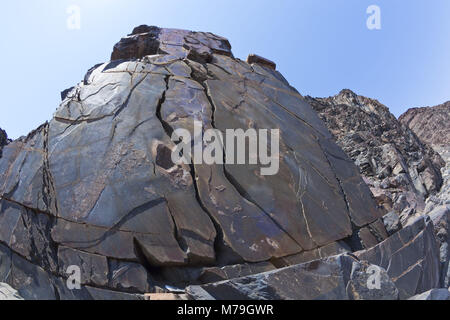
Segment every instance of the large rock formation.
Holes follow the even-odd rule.
[[[2,155],[2,150],[4,146],[8,144],[10,142],[5,131],[0,128],[0,159]]]
[[[412,129],[420,139],[429,145],[437,152],[441,155],[447,165],[442,169],[443,185],[439,193],[429,198],[427,202],[426,212],[430,212],[440,206],[450,205],[450,125],[450,102],[445,103],[434,107],[416,108],[409,109],[407,112],[400,116],[399,120],[405,125]]]
[[[406,126],[401,123],[390,113],[388,108],[375,100],[357,95],[349,90],[343,90],[338,95],[327,98],[316,98],[306,97],[306,99],[320,115],[340,146],[354,160],[379,203],[389,211],[394,211],[401,215],[403,224],[413,220],[415,215],[422,213],[425,207],[425,200],[439,191],[442,184],[440,170],[444,163],[440,156],[428,146],[422,143],[414,133]]]
[[[435,225],[435,230],[440,246],[441,280],[441,286],[447,288],[450,286],[450,129],[449,125],[450,119],[450,101],[439,106],[422,108],[416,108],[410,109],[404,114],[399,119],[403,124],[409,126],[417,135],[420,139],[430,145],[434,150],[440,154],[446,163],[446,167],[442,168],[443,185],[439,193],[427,199],[426,207],[424,212],[431,217]]]
[[[382,214],[353,162],[335,143],[332,136],[315,112],[275,69],[275,65],[254,56],[247,63],[233,57],[229,42],[224,38],[208,33],[140,26],[115,46],[111,61],[96,66],[88,72],[83,82],[63,93],[63,101],[52,119],[28,135],[7,145],[0,162],[0,281],[10,284],[26,299],[141,299],[146,292],[162,292],[158,287],[179,287],[265,271],[306,260],[372,247],[387,237],[381,218]],[[280,163],[278,175],[260,175],[262,165],[199,164],[177,165],[171,162],[171,151],[182,141],[172,142],[171,135],[177,129],[194,130],[194,120],[201,122],[204,129],[216,128],[223,133],[228,129],[280,129]],[[439,176],[433,173],[430,159],[426,158],[411,182],[423,181],[423,194],[433,191],[439,185]],[[75,265],[81,273],[81,290],[69,290],[66,284]],[[401,172],[407,172],[411,167],[402,167]]]
[[[265,299],[269,300],[288,299],[300,299],[311,300],[334,299],[342,300],[407,299],[413,296],[438,287],[440,279],[439,252],[434,234],[433,225],[429,218],[422,217],[390,238],[370,249],[357,252],[353,254],[344,254],[318,260],[267,272],[200,286],[192,286],[187,289],[188,294],[194,299],[204,300],[243,299]]]
[[[440,146],[447,147],[450,145],[450,101],[434,107],[414,108],[410,109],[399,117],[399,121],[410,128],[422,141],[434,147]]]
[[[306,263],[265,273],[199,286],[192,286],[187,288],[187,292],[193,300],[230,300],[234,299],[243,300],[397,300],[399,296],[398,290],[387,274],[385,270],[349,255],[340,255]],[[371,268],[377,271],[380,280],[379,288],[371,288],[369,279]]]

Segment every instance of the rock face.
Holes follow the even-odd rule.
[[[0,161],[0,280],[13,286],[26,299],[141,299],[143,293],[154,292],[165,286],[184,286],[230,276],[250,274],[276,268],[270,262],[306,254],[326,256],[339,253],[340,247],[357,250],[375,245],[387,237],[381,218],[382,214],[352,160],[336,145],[330,133],[314,111],[277,71],[257,62],[250,64],[234,58],[228,40],[208,33],[140,26],[115,46],[111,61],[91,68],[82,82],[62,95],[64,100],[52,119],[28,135],[7,145]],[[262,165],[199,164],[177,165],[171,161],[171,151],[177,146],[170,138],[175,129],[194,130],[194,120],[201,122],[204,129],[216,128],[223,133],[228,129],[280,129],[280,161],[278,174],[266,177],[260,174]],[[65,286],[74,266],[79,268],[81,290],[70,290]]]
[[[399,121],[410,128],[421,140],[429,145],[447,147],[450,145],[450,101],[434,107],[414,108],[410,109],[405,113],[399,117]]]
[[[435,151],[439,153],[446,163],[445,167],[441,170],[443,181],[443,185],[439,193],[427,199],[426,206],[424,213],[430,216],[434,223],[436,235],[439,241],[440,249],[441,277],[441,287],[448,288],[450,285],[450,190],[450,129],[449,125],[450,117],[450,101],[441,105],[435,107],[415,108],[409,110],[399,118],[402,123],[410,127],[417,135],[420,139],[430,145]]]
[[[439,259],[439,249],[435,235],[433,223],[429,217],[420,217],[416,221],[373,248],[355,253],[358,258],[385,269],[390,278],[392,279],[399,291],[399,295],[400,299],[406,299],[434,288],[439,288],[441,279]]]
[[[438,194],[428,199],[425,212],[430,212],[440,206],[450,205],[450,128],[448,124],[450,123],[450,101],[441,105],[433,107],[417,108],[410,109],[404,114],[400,116],[399,120],[405,125],[410,127],[420,139],[430,145],[434,150],[440,154],[447,165],[442,170],[443,181],[443,186]]]
[[[409,300],[426,300],[445,301],[450,300],[450,294],[449,290],[445,289],[434,289],[410,298]]]
[[[450,205],[446,206],[439,207],[428,213],[433,222],[437,239],[439,243],[440,249],[441,278],[440,287],[446,288],[450,288]]]
[[[413,219],[415,214],[423,212],[425,205],[425,200],[439,191],[442,184],[442,179],[440,170],[444,163],[440,156],[428,146],[423,144],[411,130],[396,119],[385,106],[374,100],[357,95],[349,90],[343,90],[337,96],[326,98],[316,98],[306,97],[306,99],[320,115],[340,146],[354,160],[379,203],[389,211],[394,211],[401,214],[401,222],[405,224]]]
[[[192,299],[201,300],[223,299],[294,300],[375,300],[379,299],[386,300],[407,299],[424,292],[439,287],[440,276],[439,251],[434,232],[433,224],[429,218],[422,217],[412,224],[371,249],[359,251],[354,254],[342,254],[263,273],[199,286],[191,286],[186,290]]]
[[[192,299],[199,300],[228,300],[232,299],[245,300],[398,300],[398,291],[394,284],[384,270],[348,255],[337,256],[298,265],[282,269],[251,276],[200,286],[192,286],[186,289]],[[376,268],[380,280],[378,288],[372,287],[370,278],[371,274],[367,269]]]
[[[2,150],[4,146],[8,144],[10,141],[8,139],[6,132],[0,128],[0,159],[2,155]]]
[[[7,284],[3,283],[0,283],[0,300],[11,300],[9,301],[16,300],[23,300],[23,298],[18,295],[17,291],[12,288]]]

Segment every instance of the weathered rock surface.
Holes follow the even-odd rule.
[[[250,300],[369,300],[394,300],[398,299],[398,291],[394,284],[384,270],[348,255],[341,255],[285,268],[256,275],[206,285],[187,287],[187,293],[194,300],[225,300],[229,299]],[[372,287],[371,278],[372,274],[371,267],[376,268],[379,278],[379,286]]]
[[[440,170],[444,163],[440,156],[428,146],[423,144],[415,134],[406,126],[400,122],[389,112],[388,108],[377,101],[357,95],[349,90],[343,90],[337,96],[326,98],[316,98],[306,97],[306,99],[318,113],[345,152],[354,160],[379,203],[385,207],[387,211],[395,211],[400,214],[402,223],[406,224],[422,212],[425,207],[425,200],[439,191],[442,184],[442,179]]]
[[[270,60],[255,54],[250,54],[247,59],[247,63],[250,64],[254,64],[256,63],[274,70],[276,70],[276,63]]]
[[[0,300],[11,300],[9,301],[16,300],[23,300],[22,296],[21,298],[17,291],[12,288],[7,284],[3,283],[0,283]]]
[[[441,268],[440,283],[440,287],[446,288],[450,288],[450,205],[436,208],[428,214],[432,220],[434,225],[434,229],[436,237],[439,243],[440,260]]]
[[[450,117],[450,101],[441,105],[435,107],[417,108],[410,109],[398,119],[403,123],[411,128],[417,135],[420,139],[430,145],[435,151],[439,153],[446,163],[445,167],[441,171],[443,179],[443,184],[441,190],[436,194],[428,198],[425,207],[424,213],[430,216],[434,223],[435,227],[435,233],[440,245],[441,279],[440,286],[446,288],[450,287],[450,268],[449,264],[450,258],[450,226],[450,145],[450,129],[449,125]]]
[[[9,143],[10,142],[5,131],[0,128],[0,159],[2,156],[2,151],[3,147]]]
[[[436,208],[440,206],[450,205],[450,128],[449,124],[450,120],[450,101],[441,105],[433,107],[417,108],[410,109],[398,118],[402,123],[407,126],[423,141],[432,147],[435,151],[439,153],[447,165],[442,169],[443,185],[439,193],[433,196],[428,199],[425,211],[427,213],[432,211]]]
[[[357,252],[354,254],[360,259],[384,268],[399,290],[399,296],[402,300],[431,289],[440,287],[440,276],[439,249],[435,235],[433,223],[429,217],[422,217],[378,245],[368,250]]]
[[[434,289],[410,298],[409,300],[426,300],[445,301],[450,300],[450,294],[449,290],[445,289]]]
[[[439,250],[432,221],[429,217],[422,217],[413,223],[371,249],[324,258],[263,273],[204,285],[187,287],[187,293],[194,299],[202,300],[219,299],[268,299],[272,300],[297,299],[313,300],[328,299],[348,300],[407,299],[424,292],[440,287],[440,277]]]
[[[409,109],[408,111],[399,117],[399,121],[410,128],[421,140],[429,145],[447,147],[450,145],[450,101],[440,105],[432,107],[416,108]]]
[[[373,246],[388,237],[380,219],[384,212],[378,208],[352,160],[336,145],[330,133],[314,111],[277,71],[258,63],[250,64],[233,58],[228,40],[208,33],[140,26],[115,46],[111,61],[91,68],[82,82],[62,95],[64,100],[51,120],[28,135],[7,145],[0,161],[0,280],[10,284],[26,299],[138,299],[158,286],[186,284],[207,268],[219,268],[226,274],[236,265],[253,265],[245,272],[261,272],[255,265],[316,250],[325,255],[334,243],[343,243],[352,250]],[[182,127],[192,132],[194,120],[201,121],[204,129],[215,128],[223,133],[228,129],[280,129],[280,171],[274,176],[260,176],[261,165],[208,165],[204,164],[174,165],[170,156],[175,144],[170,138],[173,131]],[[68,290],[66,284],[67,270],[72,264],[80,267],[82,290]]]
[[[427,199],[426,204],[425,213],[428,213],[441,206],[450,206],[450,142],[447,147],[443,147],[434,145],[433,148],[439,153],[440,153],[446,164],[444,168],[442,168],[441,172],[443,179],[443,184],[440,191],[436,195],[432,196]]]

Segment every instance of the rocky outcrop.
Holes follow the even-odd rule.
[[[427,300],[440,301],[445,301],[450,300],[450,291],[446,289],[434,289],[410,298],[409,300],[421,300],[423,301]]]
[[[450,144],[447,146],[432,146],[442,157],[446,163],[445,167],[442,168],[441,172],[443,179],[443,184],[440,191],[436,195],[432,196],[427,199],[425,212],[428,213],[441,206],[450,206]]]
[[[434,233],[433,224],[429,218],[422,217],[412,224],[371,249],[359,251],[354,254],[348,253],[320,259],[259,274],[198,286],[191,286],[186,290],[192,299],[203,300],[243,299],[274,300],[331,300],[375,300],[379,299],[388,300],[407,299],[424,292],[439,287],[440,276],[439,251]]]
[[[18,295],[17,291],[12,288],[7,284],[3,283],[0,283],[0,300],[5,300],[12,301],[19,300],[23,300],[23,298]]]
[[[440,170],[444,163],[440,156],[428,146],[423,144],[411,130],[396,119],[385,106],[375,100],[357,95],[349,90],[343,90],[338,95],[327,98],[316,98],[306,97],[306,99],[320,115],[340,146],[354,160],[379,203],[389,211],[394,211],[401,215],[401,220],[404,225],[418,214],[422,213],[425,207],[425,200],[439,191],[442,184],[442,180]]]
[[[435,235],[433,223],[429,217],[421,217],[411,224],[373,248],[355,253],[358,258],[385,269],[395,284],[399,291],[399,295],[400,299],[406,299],[434,288],[439,288],[441,279],[439,259],[439,249]]]
[[[332,136],[315,112],[275,69],[258,59],[249,64],[233,57],[229,43],[225,38],[208,33],[140,26],[116,45],[110,61],[92,68],[80,84],[64,92],[63,101],[52,119],[25,137],[11,143],[4,148],[0,164],[0,281],[10,284],[26,299],[142,299],[144,293],[161,293],[161,288],[167,289],[270,270],[290,263],[285,261],[310,254],[325,257],[345,250],[352,251],[372,247],[388,237],[380,218],[382,214],[353,162],[335,143]],[[170,152],[182,141],[171,142],[172,133],[179,129],[194,130],[194,120],[199,121],[205,130],[214,128],[223,133],[228,129],[280,129],[280,160],[278,175],[261,175],[262,164],[173,164]],[[68,290],[67,282],[74,275],[72,266],[79,269],[81,290]]]
[[[440,206],[450,205],[450,128],[448,124],[450,121],[450,102],[445,103],[434,107],[416,108],[409,109],[407,112],[400,116],[399,120],[405,125],[409,127],[420,139],[429,145],[437,152],[441,155],[447,165],[442,169],[443,185],[439,193],[433,196],[428,199],[425,212],[430,212]]]
[[[441,271],[440,280],[440,287],[446,288],[450,288],[450,205],[435,208],[434,210],[428,213],[434,224],[435,234],[438,241],[439,246]]]
[[[434,107],[414,108],[410,109],[399,117],[399,121],[410,128],[422,141],[433,147],[448,147],[450,144],[450,101]]]
[[[443,179],[443,184],[441,190],[436,194],[427,199],[426,206],[424,213],[430,216],[434,223],[436,236],[439,242],[440,250],[441,276],[441,287],[448,288],[450,285],[450,221],[450,129],[448,124],[450,120],[450,101],[441,105],[435,107],[417,108],[410,109],[404,114],[399,119],[403,124],[409,126],[417,135],[420,139],[430,145],[435,151],[439,153],[444,160],[446,164],[441,171]]]
[[[7,136],[6,132],[0,128],[0,159],[2,156],[2,150],[5,145],[7,145],[10,141]]]
[[[245,300],[397,300],[399,294],[395,285],[384,270],[348,255],[339,255],[270,272],[201,286],[192,286],[187,288],[188,295],[195,300],[228,300],[232,299]],[[371,286],[371,269],[376,270],[379,283],[376,288]]]

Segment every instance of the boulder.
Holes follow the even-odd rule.
[[[16,300],[25,300],[18,294],[19,293],[7,284],[3,283],[0,283],[0,300],[7,300],[11,301]]]
[[[409,300],[434,300],[445,301],[450,300],[450,293],[448,289],[433,289],[431,290],[426,292],[415,296],[410,298]]]
[[[114,46],[111,61],[90,68],[82,82],[62,94],[63,101],[51,120],[24,137],[5,145],[0,163],[0,241],[5,252],[0,270],[15,270],[0,274],[26,299],[141,299],[143,294],[168,285],[197,283],[199,276],[226,279],[268,270],[277,267],[270,262],[312,251],[325,256],[375,245],[387,237],[381,218],[385,212],[379,209],[353,161],[340,149],[324,124],[311,107],[280,73],[263,63],[250,64],[234,58],[228,40],[210,33],[140,26]],[[200,122],[204,130],[215,129],[225,135],[227,129],[280,129],[279,171],[274,175],[262,175],[264,164],[233,164],[232,160],[211,165],[205,163],[175,164],[171,160],[172,151],[181,141],[171,136],[178,129],[186,129],[193,137],[194,121]],[[69,290],[65,284],[70,275],[67,271],[72,266],[79,266],[82,290]]]
[[[402,226],[400,222],[400,218],[398,214],[394,211],[391,211],[383,217],[383,222],[385,226],[387,233],[391,236],[397,232],[402,228]]]
[[[436,237],[439,243],[440,263],[441,264],[440,287],[445,288],[450,288],[450,222],[450,205],[437,208],[428,214],[432,220],[434,225],[434,229]]]
[[[247,59],[247,63],[251,65],[252,64],[259,64],[263,66],[267,67],[273,70],[276,70],[276,63],[268,59],[267,59],[255,54],[250,54]]]

